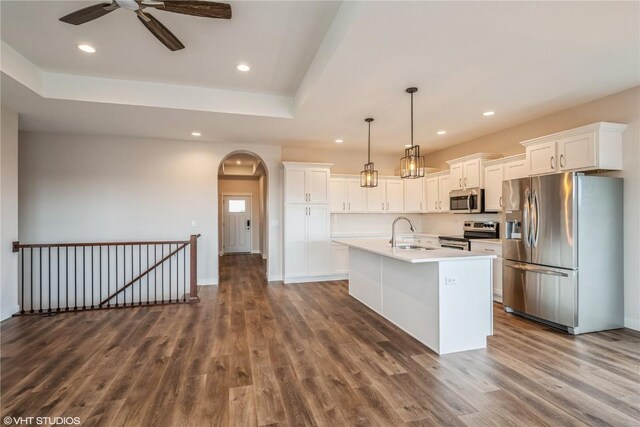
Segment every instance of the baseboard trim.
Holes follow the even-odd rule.
[[[254,254],[261,254],[261,251],[259,250],[252,250],[251,253]]]
[[[344,276],[340,275],[341,276],[335,275],[323,275],[321,276],[300,277],[290,278],[285,278],[283,282],[286,284],[307,283],[312,282],[320,282],[340,280],[344,280]]]
[[[210,278],[198,279],[198,283],[197,281],[198,286],[214,286],[219,284],[219,280],[217,276],[213,278]]]
[[[624,324],[625,328],[634,329],[632,330],[640,331],[640,319],[628,317],[624,317]]]
[[[270,275],[267,277],[267,281],[269,282],[282,281],[283,279],[282,275]]]
[[[18,313],[20,310],[20,306],[16,304],[17,305],[11,305],[6,307],[2,307],[2,309],[0,315],[0,321],[3,321],[7,319],[11,318],[12,315]]]

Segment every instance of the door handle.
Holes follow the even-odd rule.
[[[437,207],[441,210],[442,209],[441,206],[442,202],[440,200],[438,203],[439,206]]]
[[[530,213],[530,194],[529,190],[526,190],[525,195],[525,200],[523,208],[523,227],[527,227],[524,231],[525,237],[525,247],[529,247],[531,243],[530,228],[530,223],[529,219]]]
[[[350,203],[349,201],[348,203],[348,210],[350,211],[351,210]]]
[[[535,238],[532,243],[533,247],[537,247],[538,240],[539,236],[539,204],[538,199],[537,192],[533,191],[533,204],[535,211],[535,229],[534,234]],[[533,219],[533,214],[532,216],[532,221]]]
[[[467,177],[464,178],[464,184],[466,188],[467,185]]]
[[[561,277],[568,277],[569,274],[553,270],[535,267],[524,264],[515,263],[517,264],[505,264],[506,267],[517,270],[529,272],[549,275]]]
[[[551,156],[550,160],[550,164],[551,168],[555,170],[555,156]]]
[[[462,188],[462,178],[459,178],[459,188]]]
[[[247,220],[246,223],[247,228],[250,228],[250,220]]]
[[[467,196],[467,208],[470,213],[472,209],[471,208],[471,199],[472,195],[471,194]]]
[[[564,156],[562,153],[560,156],[560,167],[564,167],[565,166],[564,161]]]
[[[438,202],[436,202],[438,201],[434,202],[434,209],[437,210],[438,208]]]
[[[345,202],[341,203],[343,204],[343,212],[345,209]]]
[[[499,198],[499,206],[502,207],[503,207],[503,198],[501,195]]]
[[[420,201],[420,211],[422,211],[422,201]]]
[[[381,208],[383,212],[384,210],[384,202],[382,202],[382,207]]]

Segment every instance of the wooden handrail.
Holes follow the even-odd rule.
[[[179,244],[190,244],[190,239],[185,241],[150,241],[116,242],[94,242],[72,243],[35,244],[21,244],[18,242],[13,242],[13,252],[17,252],[19,249],[28,248],[41,248],[64,247],[88,247],[92,246],[96,247],[101,246],[119,246],[142,245],[156,245]],[[200,237],[200,233],[196,236]]]
[[[130,286],[145,276],[150,272],[159,266],[165,261],[189,245],[190,241],[187,241],[178,247],[151,267],[144,272],[140,274],[125,285],[121,288],[112,294],[104,300],[98,305],[102,306],[112,299],[121,293]]]

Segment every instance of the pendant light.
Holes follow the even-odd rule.
[[[405,149],[405,156],[401,158],[401,178],[405,178],[412,179],[424,177],[425,173],[425,157],[420,155],[420,150],[418,145],[414,145],[413,131],[414,127],[413,121],[414,117],[413,108],[413,94],[419,90],[415,87],[406,88],[406,92],[410,94],[411,98],[411,147]]]
[[[368,124],[368,162],[364,166],[364,170],[361,171],[360,176],[360,183],[361,187],[371,188],[378,186],[378,171],[374,169],[374,164],[371,160],[370,156],[371,148],[370,150],[371,142],[371,122],[375,119],[371,118],[366,118],[365,120]]]

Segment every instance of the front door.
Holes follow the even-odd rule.
[[[251,197],[247,196],[231,196],[225,195],[223,198],[223,233],[224,237],[223,250],[224,253],[247,253],[251,252]]]

